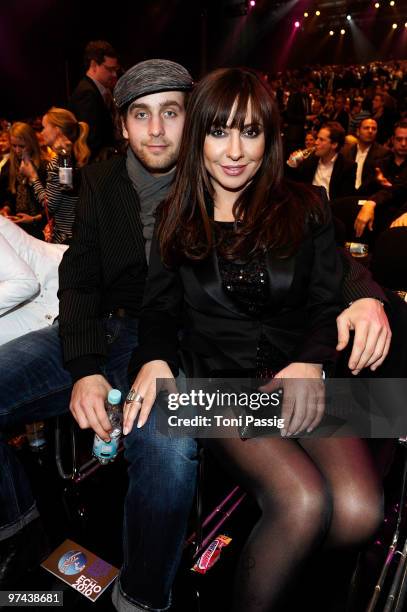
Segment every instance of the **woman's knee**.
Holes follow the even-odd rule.
[[[361,544],[372,538],[380,526],[383,520],[383,499],[380,491],[369,492],[357,491],[347,492],[347,493],[335,500],[332,528],[332,539],[336,544],[345,545],[354,545]]]
[[[328,531],[332,515],[333,506],[331,492],[322,477],[312,479],[312,482],[299,479],[295,484],[283,489],[277,495],[270,491],[260,497],[259,504],[263,512],[267,512],[272,520],[279,520],[286,524],[291,534],[296,533],[299,538],[303,532],[309,538],[321,537]]]

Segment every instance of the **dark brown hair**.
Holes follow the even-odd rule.
[[[163,261],[169,266],[183,259],[201,260],[207,257],[214,245],[214,226],[211,204],[213,189],[204,162],[203,152],[205,139],[213,127],[226,127],[233,108],[234,113],[229,127],[243,129],[249,102],[251,107],[251,124],[258,124],[264,132],[265,148],[261,166],[251,182],[239,196],[233,207],[234,218],[240,222],[236,224],[235,241],[221,254],[230,259],[242,258],[249,259],[266,249],[273,249],[284,255],[294,252],[303,238],[310,212],[321,212],[320,201],[310,188],[284,182],[283,177],[283,154],[280,131],[280,117],[271,93],[266,83],[254,71],[244,68],[218,69],[207,75],[195,88],[190,97],[173,187],[166,201],[161,206],[158,227],[159,244]]]
[[[332,143],[337,143],[337,153],[344,146],[346,133],[343,127],[339,122],[334,121],[330,121],[323,124],[320,129],[327,129],[329,132],[329,137]]]
[[[118,55],[111,44],[105,41],[101,40],[95,41],[90,41],[86,46],[84,54],[84,68],[86,72],[89,68],[92,60],[93,60],[99,65],[103,63],[106,57],[118,59]]]

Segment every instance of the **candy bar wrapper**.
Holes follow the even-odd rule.
[[[221,549],[229,545],[232,539],[225,535],[219,535],[212,541],[202,554],[194,565],[192,571],[202,574],[205,574],[216,562],[219,558],[221,553]]]

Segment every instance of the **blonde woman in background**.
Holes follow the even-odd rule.
[[[31,235],[37,238],[43,239],[42,231],[46,221],[44,211],[36,196],[33,188],[22,169],[29,164],[38,179],[38,183],[42,189],[46,176],[46,161],[41,152],[35,132],[28,123],[16,122],[11,127],[9,132],[10,144],[10,155],[5,167],[2,172],[8,173],[8,196],[1,204],[0,214],[7,217]]]
[[[61,183],[61,177],[58,156],[48,163],[46,186],[45,189],[33,164],[28,161],[22,165],[22,171],[33,188],[37,199],[54,221],[53,231],[51,241],[57,243],[69,244],[71,238],[76,206],[78,198],[80,179],[80,170],[88,161],[90,154],[90,150],[87,144],[89,128],[85,122],[78,122],[74,114],[65,109],[53,107],[42,118],[42,137],[44,144],[50,147],[58,154],[65,152],[70,158],[72,170],[72,184],[68,187]]]

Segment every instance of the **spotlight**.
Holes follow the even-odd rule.
[[[380,8],[380,3],[378,2],[376,2],[374,6],[375,6],[376,9]]]
[[[300,26],[300,22],[298,21],[296,21],[294,25],[295,25],[295,28],[299,28]]]
[[[404,27],[407,28],[407,22],[405,22]]]
[[[345,30],[343,29],[341,29],[340,32],[341,35],[344,35],[345,34]]]
[[[318,9],[315,13],[316,16],[320,16],[320,14],[321,14],[319,10]]]
[[[304,12],[304,17],[307,18],[309,17],[309,13],[308,12]]]
[[[393,29],[397,29],[398,26],[397,23],[393,23],[392,26]]]
[[[330,30],[329,33],[330,36],[333,36],[334,35],[334,31],[332,30]]]
[[[256,5],[256,1],[254,0],[250,0],[250,3],[249,3],[251,7],[254,7]]]
[[[393,0],[391,0],[389,4],[391,5],[389,6],[393,6],[391,7],[395,6],[395,1]]]
[[[346,17],[347,20],[350,21],[351,21],[352,18],[351,15],[348,14]]]

